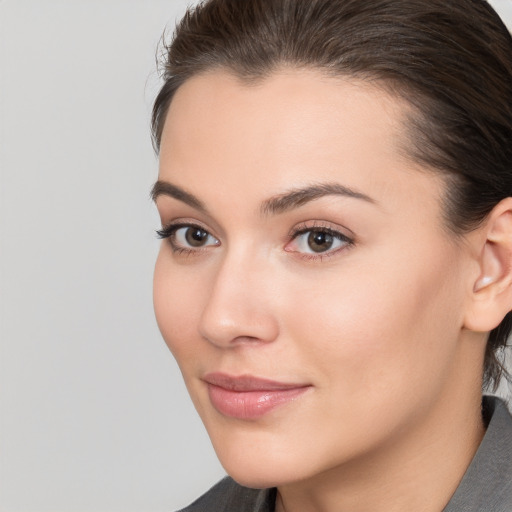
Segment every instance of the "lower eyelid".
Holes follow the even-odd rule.
[[[293,253],[298,257],[305,260],[316,260],[320,261],[326,258],[329,258],[345,250],[354,244],[354,238],[328,226],[317,225],[312,226],[306,226],[301,229],[296,229],[288,236],[292,239],[285,246],[284,251]],[[220,241],[207,229],[199,224],[183,222],[177,222],[173,224],[164,225],[161,229],[156,231],[159,238],[167,240],[175,254],[191,255],[194,254],[198,255],[212,247],[220,246]],[[287,248],[291,244],[295,242],[299,237],[315,231],[327,233],[340,242],[339,246],[322,252],[308,251]],[[208,241],[206,245],[197,247],[192,247],[176,242],[176,232],[183,228],[196,228],[205,231],[208,235]]]
[[[337,255],[340,252],[344,251],[354,245],[354,239],[334,229],[322,226],[315,226],[313,227],[309,227],[295,231],[295,234],[292,233],[290,242],[285,247],[285,251],[292,253],[297,257],[304,260],[317,261]],[[339,246],[332,249],[328,249],[323,252],[308,251],[296,248],[294,249],[289,248],[290,244],[298,243],[297,241],[299,237],[306,235],[312,232],[322,232],[330,235],[341,244]]]
[[[193,255],[198,255],[210,248],[220,245],[219,240],[206,229],[196,224],[180,224],[182,223],[172,226],[172,225],[167,228],[168,237],[167,235],[166,237],[174,254]],[[206,244],[201,246],[194,247],[182,242],[177,242],[177,232],[183,229],[191,229],[189,228],[203,230],[207,235]]]
[[[303,235],[315,232],[325,233],[340,241],[348,243],[353,243],[353,238],[343,233],[333,229],[329,228],[323,228],[320,227],[316,228],[303,229],[295,232],[290,235],[290,239],[294,240],[298,238]]]
[[[314,254],[316,253],[295,253],[295,257],[305,261],[318,262],[334,257],[340,252],[345,251],[346,247],[329,252],[323,253]]]

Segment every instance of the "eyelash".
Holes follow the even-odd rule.
[[[201,225],[189,222],[182,222],[178,223],[167,225],[156,231],[157,237],[168,241],[174,254],[193,255],[198,254],[205,250],[209,246],[192,248],[183,247],[175,243],[175,236],[177,231],[182,228],[189,228],[201,230],[207,233],[214,238],[209,231],[202,226]]]
[[[345,244],[337,249],[314,254],[290,250],[286,252],[294,253],[301,259],[309,261],[321,261],[334,256],[339,252],[349,248],[355,244],[354,239],[330,227],[316,223],[315,222],[313,225],[304,224],[291,230],[288,236],[287,246],[301,236],[308,233],[314,232],[326,234]],[[201,225],[189,222],[182,222],[174,224],[169,224],[156,231],[158,239],[165,239],[169,241],[173,253],[187,255],[197,255],[213,245],[212,244],[203,247],[191,248],[181,246],[175,243],[175,238],[176,232],[182,228],[193,228],[206,232],[210,236],[215,239],[211,233]]]
[[[313,232],[327,234],[339,241],[344,243],[344,245],[334,250],[329,250],[325,252],[313,253],[308,253],[293,251],[287,251],[290,252],[295,252],[299,258],[308,261],[318,261],[320,262],[337,255],[340,252],[350,248],[355,244],[355,240],[337,230],[318,222],[314,222],[312,225],[304,224],[293,229],[288,236],[290,241],[287,245],[298,239],[302,235]]]

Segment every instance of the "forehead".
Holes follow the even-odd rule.
[[[371,144],[372,139],[385,140],[385,147],[391,151],[398,148],[402,141],[403,122],[406,104],[375,85],[350,79],[328,77],[316,70],[286,69],[253,83],[247,83],[224,71],[214,71],[193,77],[179,88],[169,108],[162,138],[163,153],[173,144],[211,141],[212,145],[221,141],[224,136],[233,137],[234,132],[241,137],[247,135],[252,137],[246,143],[246,149],[250,149],[250,144],[265,143],[264,152],[268,153],[277,146],[283,149],[308,142],[316,143],[321,142],[324,150],[331,141],[338,145],[345,139],[349,143],[354,143],[360,134]]]
[[[219,182],[236,188],[238,196],[259,194],[263,198],[288,188],[312,182],[339,181],[376,198],[385,193],[389,196],[414,186],[413,181],[433,182],[437,180],[433,173],[418,173],[417,166],[404,155],[407,142],[405,121],[409,106],[381,88],[361,81],[327,77],[316,70],[284,70],[249,86],[227,72],[217,71],[193,77],[179,88],[170,106],[162,136],[160,159],[160,179],[171,181],[186,188],[198,189]]]

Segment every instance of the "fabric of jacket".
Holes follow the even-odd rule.
[[[483,412],[488,426],[484,437],[470,465],[456,491],[442,512],[512,512],[512,419],[506,406],[501,400],[495,397],[485,396],[483,400]],[[227,476],[201,497],[180,512],[274,512],[277,489],[251,489],[240,485]]]

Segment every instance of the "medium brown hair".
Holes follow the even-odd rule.
[[[512,194],[512,37],[496,13],[485,0],[206,0],[187,12],[177,27],[170,44],[163,44],[163,86],[154,103],[152,122],[153,142],[158,152],[168,107],[177,89],[190,77],[217,68],[225,69],[247,82],[264,79],[282,66],[319,69],[329,75],[353,77],[374,82],[406,100],[413,108],[406,122],[409,134],[409,157],[446,177],[444,212],[447,225],[457,237],[478,226],[498,202]],[[497,354],[505,348],[512,326],[512,314],[508,313],[498,327],[490,333],[485,357],[484,384],[496,386],[505,370]]]

